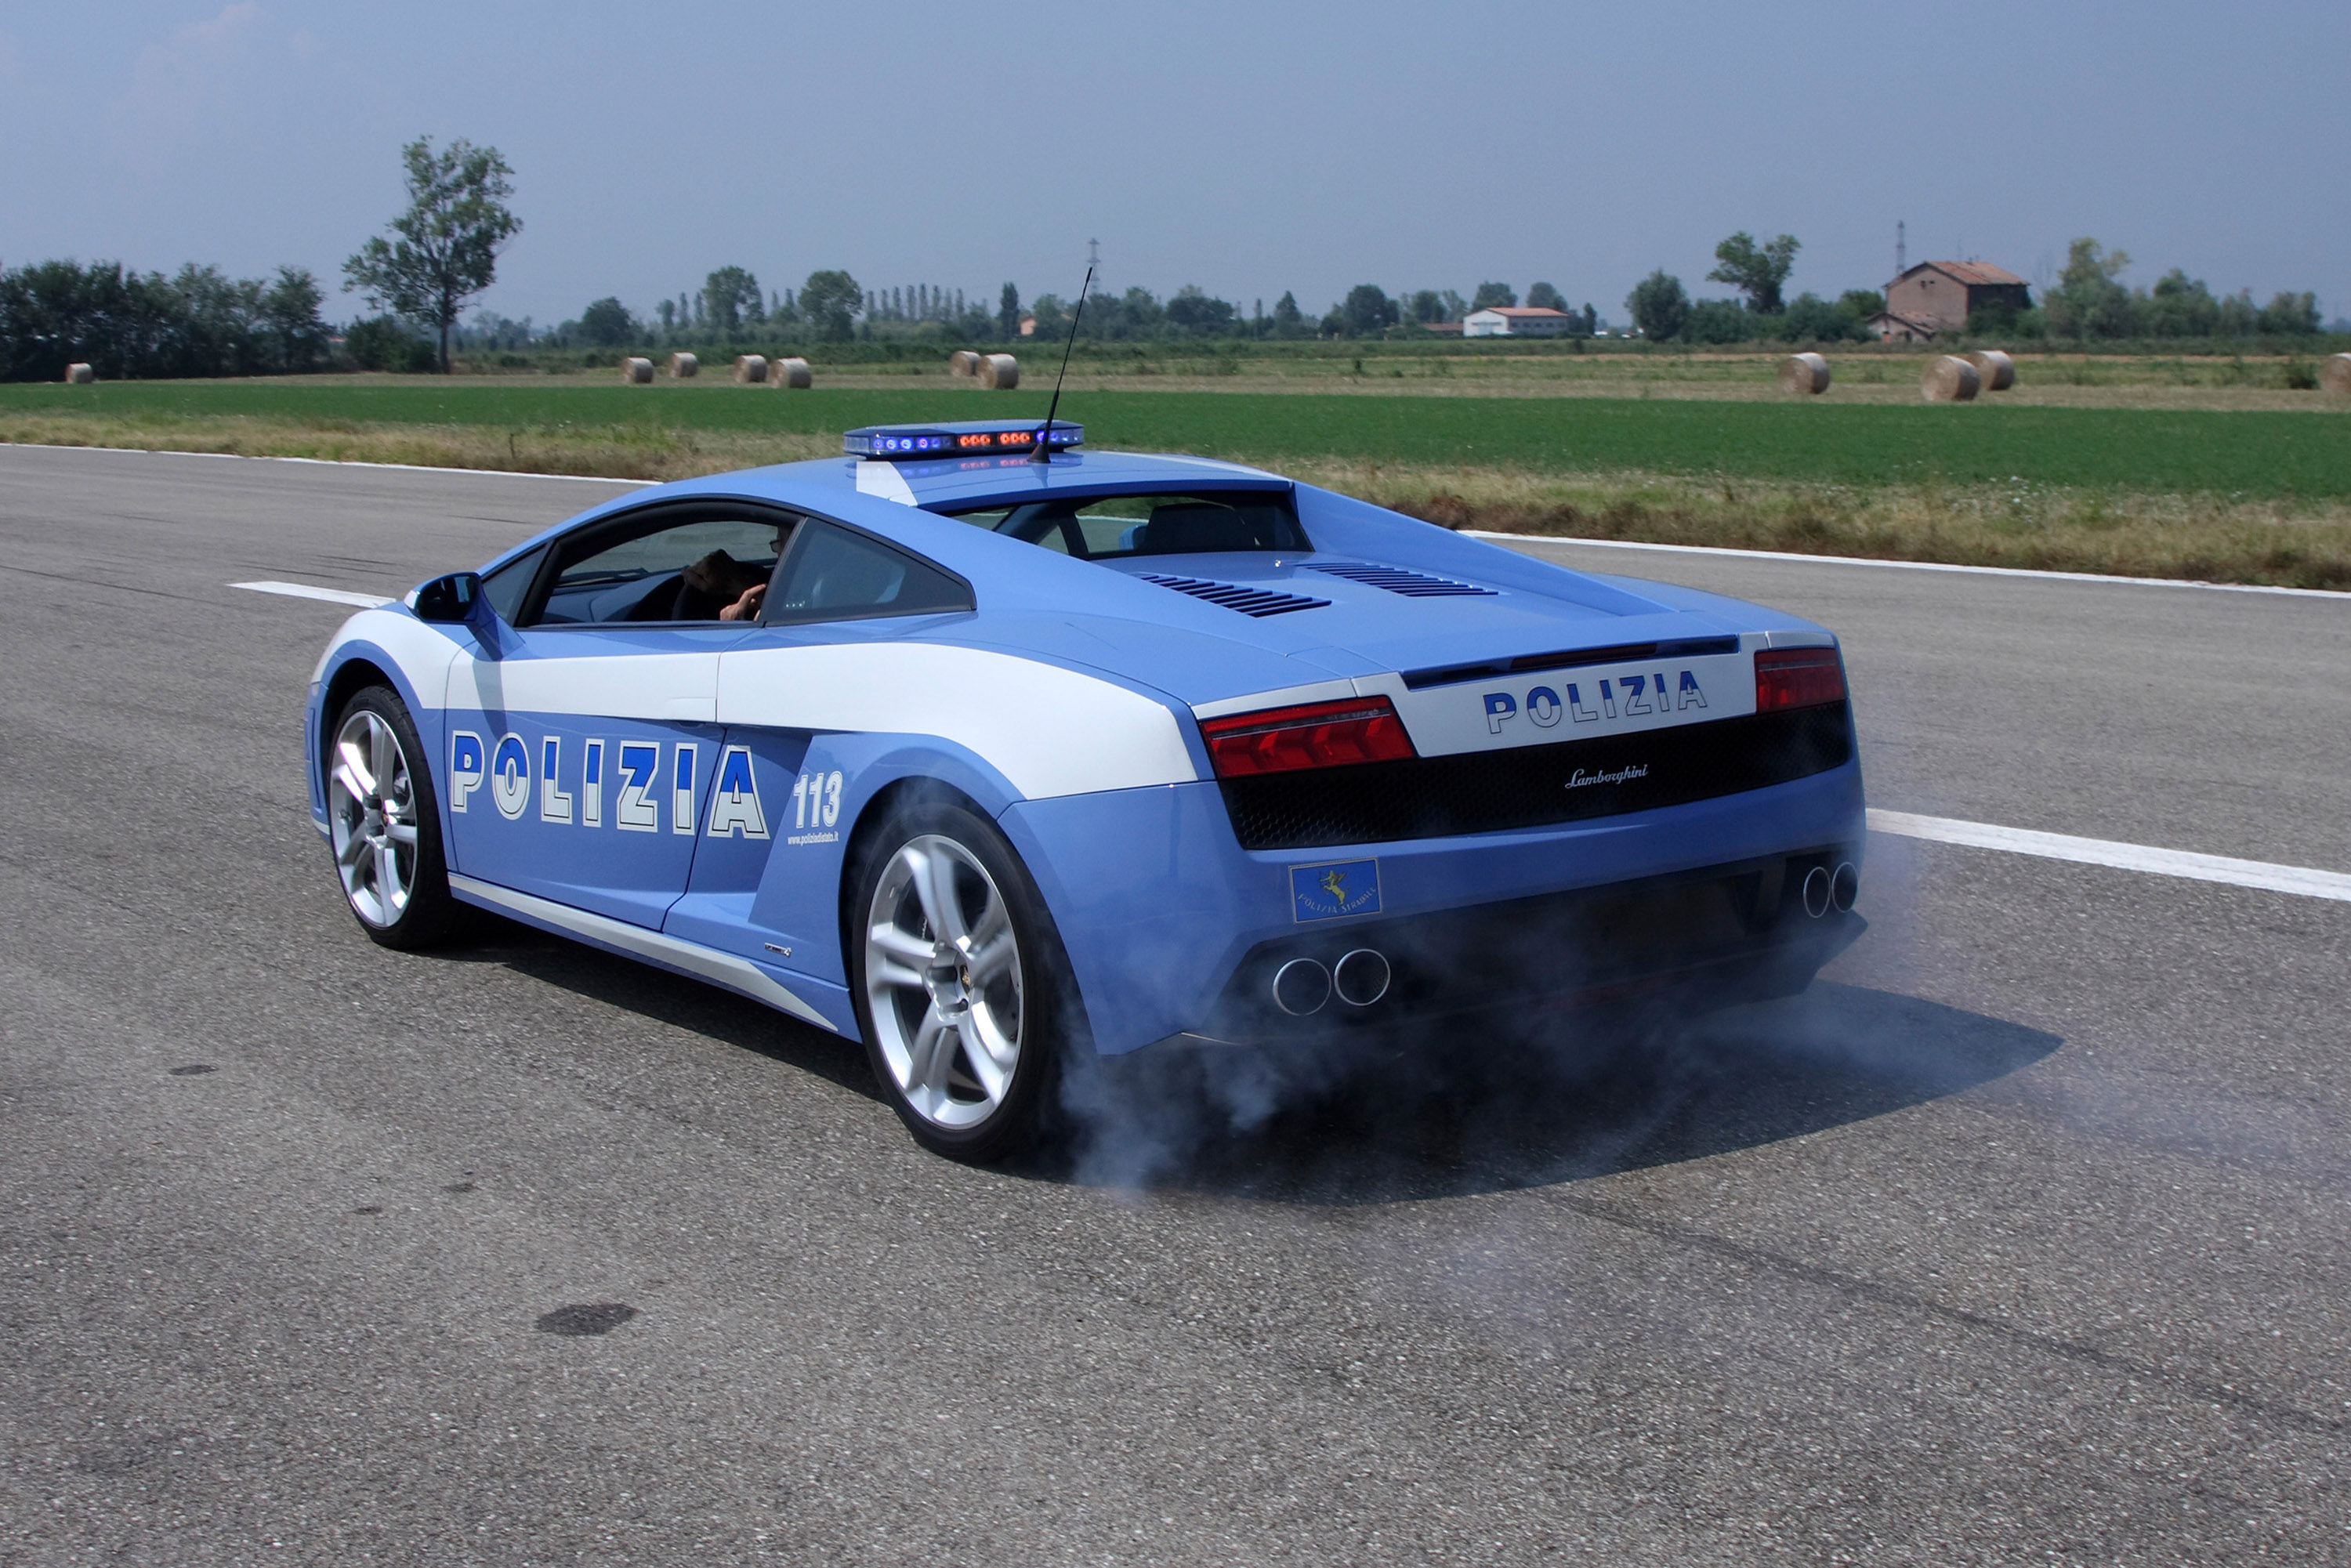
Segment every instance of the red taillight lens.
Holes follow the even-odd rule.
[[[1756,706],[1759,714],[1844,701],[1847,695],[1839,652],[1834,648],[1813,647],[1760,651],[1755,656]]]
[[[1417,754],[1389,698],[1376,695],[1267,710],[1206,720],[1200,725],[1217,776],[1223,779],[1414,758]]]

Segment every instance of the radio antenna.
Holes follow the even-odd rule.
[[[1046,423],[1029,461],[1040,464],[1049,464],[1050,437],[1058,407],[1058,402],[1078,326],[1095,270],[1090,262],[1072,319],[1069,337],[1065,344],[1064,358],[1057,377]]]

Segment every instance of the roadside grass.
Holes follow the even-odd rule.
[[[1062,411],[1087,424],[1090,444],[1255,461],[1455,527],[2351,590],[2351,419],[2289,413],[2107,408],[1845,406],[1778,402],[1329,396],[1118,390],[1090,392]],[[1042,415],[1044,392],[959,396],[943,387],[785,392],[716,385],[640,389],[538,380],[351,379],[329,382],[282,381],[0,387],[0,441],[191,450],[664,479],[838,453],[841,429],[893,420]]]
[[[1309,461],[1288,465],[1292,476],[1452,528],[1502,532],[2351,591],[2351,501],[2234,498],[2124,492],[2025,483],[1957,485],[1933,482],[1863,486],[1618,473],[1568,476]]]

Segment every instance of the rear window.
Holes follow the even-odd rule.
[[[1297,519],[1290,494],[1277,491],[1238,491],[1093,497],[1067,497],[946,513],[967,523],[1087,560],[1231,552],[1307,552],[1312,549]]]
[[[785,560],[762,620],[770,624],[969,611],[974,607],[969,587],[937,568],[868,537],[821,522],[806,524]]]

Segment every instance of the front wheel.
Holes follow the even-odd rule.
[[[1030,1145],[1041,1129],[1074,992],[1050,919],[1010,845],[990,821],[957,804],[930,800],[893,809],[860,858],[849,909],[855,998],[874,1073],[916,1140],[935,1153],[975,1163],[1004,1158]]]
[[[325,762],[330,841],[343,893],[364,931],[380,945],[402,949],[427,946],[445,937],[457,909],[448,889],[435,797],[418,733],[396,692],[374,685],[356,693],[341,711]]]

